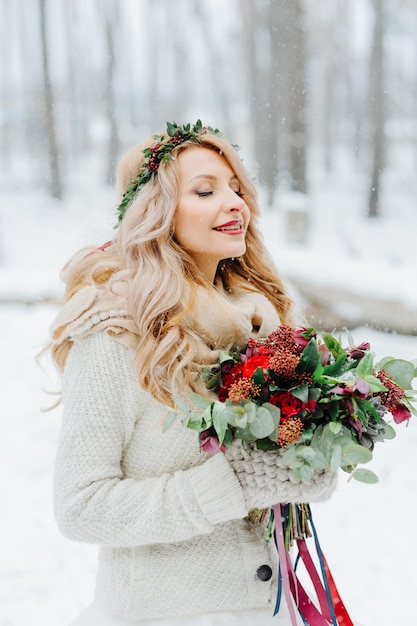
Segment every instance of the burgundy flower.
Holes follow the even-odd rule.
[[[355,347],[351,348],[348,352],[348,356],[352,358],[352,359],[359,360],[363,358],[366,352],[368,352],[370,348],[370,344],[367,342],[362,342],[361,344]]]
[[[303,327],[295,329],[294,333],[294,337],[298,353],[301,353],[308,344],[312,338],[316,336],[316,332],[306,328]]]
[[[370,389],[369,384],[365,381],[361,379],[355,381],[353,385],[346,385],[343,383],[338,386],[333,388],[329,393],[344,396],[356,397],[364,399],[369,395]]]
[[[326,345],[325,344],[321,344],[319,345],[318,346],[318,353],[319,351],[321,365],[324,366],[328,365],[330,362],[330,351]]]
[[[215,454],[226,451],[226,446],[220,443],[215,432],[213,428],[207,430],[200,433],[200,449],[209,454]]]
[[[396,424],[398,424],[411,418],[411,412],[403,405],[402,401],[405,397],[405,392],[383,368],[377,373],[377,377],[387,389],[387,391],[380,394],[381,402],[388,410],[392,415]]]
[[[393,406],[390,410],[390,411],[393,417],[396,424],[399,424],[410,419],[412,415],[410,411],[403,405],[401,404],[397,404],[399,405]]]

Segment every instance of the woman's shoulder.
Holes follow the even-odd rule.
[[[105,288],[95,284],[86,285],[73,294],[71,298],[63,305],[50,327],[50,331],[53,344],[58,348],[63,347],[89,335],[104,331],[128,347],[134,349],[137,339],[137,330],[127,306],[127,287],[121,283],[115,285],[113,289]]]

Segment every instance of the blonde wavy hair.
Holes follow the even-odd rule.
[[[271,301],[280,317],[282,323],[291,323],[292,303],[265,247],[258,226],[260,214],[255,187],[238,154],[233,146],[219,135],[203,132],[195,140],[184,142],[172,150],[172,160],[160,164],[157,175],[140,190],[125,213],[112,244],[101,253],[86,255],[84,251],[65,273],[66,300],[87,284],[96,283],[111,290],[118,281],[128,281],[128,309],[138,329],[138,343],[134,358],[134,366],[139,383],[163,404],[172,404],[172,395],[185,390],[187,376],[202,340],[191,327],[187,317],[193,306],[197,285],[210,286],[189,254],[177,243],[174,236],[176,208],[179,200],[179,166],[176,157],[181,152],[197,145],[215,151],[224,157],[236,175],[251,215],[246,237],[246,251],[243,257],[223,260],[217,267],[216,283],[220,282],[225,291],[244,289],[261,292]],[[117,184],[121,196],[138,174],[144,159],[143,150],[156,141],[152,137],[133,148],[123,157],[117,169]],[[59,368],[63,369],[67,354],[52,346],[52,355]],[[162,133],[163,141],[169,141],[169,137]]]

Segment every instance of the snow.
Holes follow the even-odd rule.
[[[0,480],[2,542],[0,566],[0,626],[65,626],[92,599],[97,547],[69,542],[57,530],[53,516],[51,492],[52,473],[61,409],[41,411],[55,402],[55,397],[44,392],[60,390],[58,377],[48,361],[41,368],[33,359],[48,339],[48,327],[58,309],[56,301],[62,290],[56,273],[75,249],[91,243],[99,245],[111,238],[114,219],[115,191],[91,183],[87,163],[84,177],[68,188],[65,202],[54,202],[40,190],[24,185],[20,191],[3,187],[0,215],[0,317],[2,329],[0,451],[3,467]],[[366,626],[408,625],[413,622],[417,550],[414,536],[417,496],[415,488],[417,429],[414,417],[408,427],[399,425],[397,438],[376,448],[371,468],[379,475],[380,483],[370,486],[347,480],[348,475],[340,475],[338,490],[330,501],[312,506],[321,544],[349,612]],[[319,286],[336,286],[341,283],[355,293],[390,298],[414,310],[417,306],[414,238],[416,217],[413,196],[390,184],[381,221],[370,221],[364,218],[364,184],[360,179],[334,175],[331,180],[316,176],[308,202],[310,228],[306,245],[295,243],[286,229],[288,196],[283,193],[276,196],[281,213],[263,212],[265,238],[285,278],[301,277]],[[417,358],[417,337],[377,332],[367,327],[349,329],[358,343],[368,339],[378,356],[392,355],[409,359]]]

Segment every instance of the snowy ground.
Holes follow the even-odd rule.
[[[42,297],[56,297],[60,292],[56,271],[76,248],[92,242],[99,244],[111,238],[114,215],[114,192],[89,185],[86,178],[64,203],[56,203],[43,194],[27,187],[18,194],[4,185],[0,210],[0,275],[1,365],[0,457],[3,465],[0,481],[2,543],[0,565],[0,626],[64,626],[93,598],[96,547],[68,542],[56,530],[51,503],[51,476],[61,409],[43,413],[40,409],[53,403],[54,398],[45,394],[42,387],[55,391],[59,386],[54,372],[48,365],[43,372],[33,359],[48,337],[48,327],[57,310],[57,304],[38,301]],[[397,439],[377,447],[371,467],[381,477],[378,485],[368,486],[340,477],[338,491],[331,501],[315,506],[313,511],[321,542],[342,596],[350,612],[366,626],[409,626],[415,622],[414,600],[417,552],[414,529],[417,511],[416,476],[417,423],[413,418],[408,427],[399,426]],[[311,201],[315,208],[307,246],[294,245],[285,235],[284,217],[264,216],[266,239],[285,275],[294,277],[301,275],[321,286],[341,281],[357,293],[382,293],[416,308],[417,297],[414,244],[416,218],[409,194],[405,200],[393,185],[386,207],[387,217],[372,225],[361,216],[363,192],[360,183],[342,188],[338,185],[318,184]],[[391,355],[417,359],[417,338],[376,332],[364,327],[352,330],[356,341],[369,340],[378,356]]]

